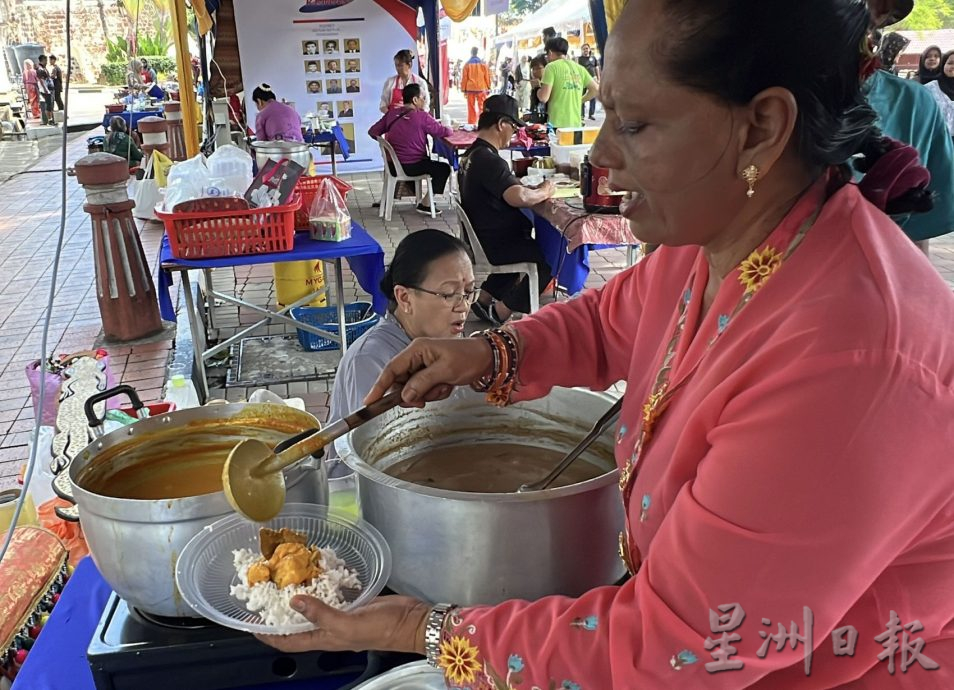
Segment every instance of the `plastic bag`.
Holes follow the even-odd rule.
[[[207,160],[209,176],[206,192],[207,196],[243,196],[253,180],[253,162],[251,156],[246,152],[233,145],[222,145]],[[218,193],[210,193],[209,189],[217,189]]]
[[[80,524],[63,520],[55,514],[55,507],[66,508],[72,507],[72,503],[58,497],[45,502],[37,508],[40,524],[61,539],[69,552],[69,564],[75,566],[85,556],[89,554],[89,549]]]
[[[310,232],[312,239],[330,241],[342,241],[351,238],[351,216],[344,199],[332,180],[327,178],[322,180],[309,210]]]
[[[154,211],[155,207],[161,200],[158,183],[154,176],[154,163],[155,155],[149,157],[143,180],[137,180],[132,183],[134,189],[133,198],[135,205],[133,209],[133,217],[148,220],[156,220]]]

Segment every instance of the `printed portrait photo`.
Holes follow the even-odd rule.
[[[338,40],[325,40],[323,52],[326,54],[335,54],[340,52],[340,49]]]
[[[315,80],[311,80],[306,82],[306,88],[308,93],[313,94],[318,94],[322,93],[322,82]]]
[[[360,52],[360,43],[359,39],[353,38],[345,39],[345,52],[351,54]]]
[[[321,66],[319,61],[306,61],[304,64],[306,73],[311,74],[321,74]]]
[[[317,103],[317,107],[316,110],[319,118],[324,119],[330,119],[334,118],[333,105],[331,102],[322,101]]]
[[[318,42],[309,40],[310,41],[302,41],[302,51],[303,55],[311,56],[319,54]]]
[[[339,108],[338,117],[345,118],[349,118],[354,117],[354,114],[352,101],[348,100],[340,101]]]
[[[347,59],[345,63],[345,71],[348,73],[357,73],[361,71],[360,63],[360,59]]]
[[[360,93],[360,80],[356,79],[348,79],[346,89],[347,93]]]
[[[341,79],[330,79],[326,81],[326,94],[338,94],[342,93]]]
[[[325,60],[325,74],[337,74],[341,72],[340,60],[334,59],[332,60]]]

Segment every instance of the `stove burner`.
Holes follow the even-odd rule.
[[[138,608],[130,606],[129,609],[131,615],[138,618],[143,622],[164,628],[176,630],[196,630],[216,627],[214,623],[202,618],[182,617],[167,617],[149,613]]]

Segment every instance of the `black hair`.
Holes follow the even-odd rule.
[[[268,101],[275,100],[276,97],[270,85],[265,83],[262,83],[253,90],[252,95],[253,101],[259,101],[257,100]]]
[[[389,312],[393,313],[397,308],[397,303],[394,297],[394,286],[419,287],[426,280],[430,264],[436,260],[455,253],[462,253],[472,261],[470,250],[460,239],[442,230],[429,228],[410,233],[399,242],[393,258],[380,283],[380,290],[389,299]]]
[[[546,40],[545,47],[546,51],[556,53],[562,55],[566,55],[569,50],[569,45],[567,39],[560,37],[556,37]]]
[[[399,51],[395,54],[393,59],[400,62],[404,64],[410,65],[413,63],[414,55],[410,50],[405,49]]]
[[[109,128],[110,132],[120,132],[127,133],[127,126],[125,121],[123,117],[119,116],[115,116],[110,119]]]
[[[40,54],[37,59],[39,63],[39,61],[43,61],[47,59],[47,56],[44,54]]]
[[[540,55],[535,57],[531,59],[530,64],[531,69],[538,66],[543,67],[547,66],[547,60],[545,56]]]
[[[56,56],[51,54],[51,55],[48,56],[48,60],[52,62],[54,62],[58,59],[57,58]]]
[[[557,36],[557,33],[554,27],[550,26],[543,29],[542,34],[545,40],[552,38]]]
[[[673,81],[733,104],[746,104],[767,87],[782,87],[793,94],[799,111],[793,136],[800,156],[814,170],[839,165],[846,180],[847,162],[859,153],[865,158],[855,166],[864,173],[887,151],[876,123],[877,116],[863,95],[861,80],[861,45],[868,40],[871,18],[865,0],[727,0],[716,4],[702,0],[670,0],[663,5],[673,31],[663,32],[653,49]],[[892,202],[886,212],[893,214],[921,210],[930,202],[930,192],[917,188]],[[811,49],[792,50],[791,36],[812,36]]]
[[[420,84],[414,83],[409,83],[402,89],[403,104],[412,104],[414,99],[421,96],[421,88]]]

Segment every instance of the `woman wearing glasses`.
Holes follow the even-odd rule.
[[[331,398],[330,419],[339,419],[362,406],[364,398],[388,362],[417,337],[456,337],[462,335],[470,307],[478,294],[468,247],[451,234],[435,229],[425,229],[410,234],[399,243],[392,261],[381,283],[381,291],[390,298],[388,312],[383,320],[354,342],[348,349],[340,362]]]

